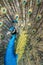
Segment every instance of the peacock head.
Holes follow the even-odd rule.
[[[11,26],[13,27],[10,27],[9,31],[10,30],[12,35],[16,34],[16,30],[15,27]]]

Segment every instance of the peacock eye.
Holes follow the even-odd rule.
[[[28,11],[29,17],[32,13],[32,9],[29,9]]]
[[[7,9],[4,7],[2,7],[1,10],[2,14],[6,14],[7,13]]]
[[[40,5],[41,4],[41,0],[36,0],[37,5]]]
[[[23,5],[26,5],[27,1],[25,0],[23,1]]]
[[[27,1],[23,1],[24,5],[26,2]]]
[[[0,34],[0,39],[4,39],[4,38],[3,34]]]
[[[3,25],[3,22],[0,22],[0,27],[4,26]]]
[[[36,20],[39,21],[40,20],[42,16],[41,15],[37,15]]]
[[[40,39],[42,38],[38,37],[36,38],[37,42],[40,42],[42,40]]]
[[[36,29],[33,29],[32,32],[32,34],[35,34],[36,33]]]

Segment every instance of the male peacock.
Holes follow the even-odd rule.
[[[0,0],[0,43],[1,41],[0,46],[0,55],[1,63],[0,64],[3,65],[4,63],[4,55],[6,51],[7,45],[9,48],[9,43],[10,41],[15,41],[14,45],[13,49],[12,47],[15,56],[16,53],[18,55],[17,64],[20,65],[43,65],[43,0]],[[17,33],[17,37],[16,42],[15,39],[12,38],[14,38],[15,34],[13,34],[14,36],[12,36],[12,32],[13,31],[9,31],[12,30],[9,28],[14,27],[15,27]],[[11,63],[12,65],[13,60]],[[15,31],[14,29],[13,33]]]

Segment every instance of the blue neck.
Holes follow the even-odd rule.
[[[12,35],[12,37],[9,42],[8,45],[6,52],[5,59],[5,65],[17,65],[17,56],[15,55],[13,49],[14,51],[14,47],[16,38],[16,34]]]

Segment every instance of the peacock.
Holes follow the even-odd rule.
[[[0,65],[43,65],[43,0],[0,0]]]

